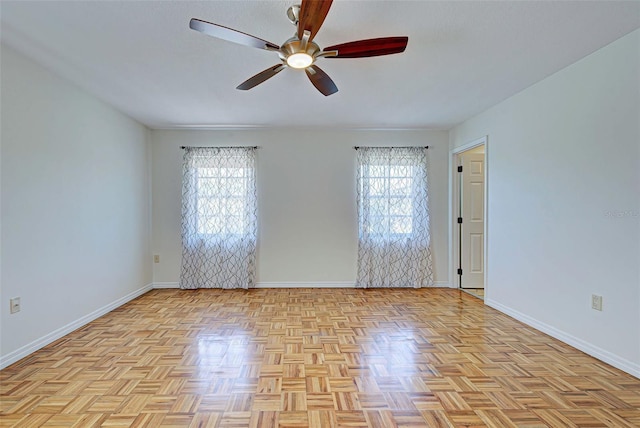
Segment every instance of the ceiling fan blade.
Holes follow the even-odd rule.
[[[239,85],[236,89],[243,90],[248,90],[256,86],[277,74],[285,68],[286,68],[284,64],[278,64],[259,73],[255,75]]]
[[[311,65],[304,70],[312,83],[323,95],[328,96],[338,91],[338,89],[335,84],[329,76],[321,69],[315,65]]]
[[[369,39],[350,42],[336,45],[324,48],[323,51],[336,51],[339,53],[335,56],[327,56],[327,58],[357,58],[379,56],[400,53],[404,51],[408,42],[408,37],[405,36],[401,37],[389,37]]]
[[[189,25],[191,29],[201,32],[210,36],[251,47],[268,50],[280,50],[279,46],[267,41],[258,38],[240,31],[236,30],[216,24],[194,18],[192,18]]]
[[[313,39],[322,25],[331,6],[333,0],[302,0],[302,1],[299,13],[298,30],[297,35],[299,39],[302,39],[304,31],[307,30],[311,33],[309,41],[313,40]]]

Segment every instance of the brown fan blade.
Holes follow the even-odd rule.
[[[304,30],[308,30],[311,33],[309,41],[313,40],[313,39],[322,25],[331,6],[333,0],[302,0],[299,15],[297,38],[302,39]]]
[[[208,35],[214,37],[243,45],[268,50],[279,50],[279,46],[272,43],[242,32],[216,24],[194,18],[190,19],[190,28]]]
[[[304,70],[312,83],[323,95],[327,96],[339,91],[335,84],[329,76],[321,69],[315,65],[311,65]]]
[[[404,51],[408,42],[408,37],[404,36],[402,37],[389,37],[369,39],[350,42],[327,47],[322,51],[336,51],[339,53],[335,56],[327,56],[327,58],[357,58],[379,56],[400,53]]]
[[[286,68],[284,64],[278,64],[259,73],[248,79],[244,82],[239,85],[236,89],[243,90],[248,90],[254,87],[279,73],[281,71]]]

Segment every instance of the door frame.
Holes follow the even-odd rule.
[[[450,175],[449,186],[449,211],[450,215],[449,228],[449,248],[451,249],[449,257],[449,273],[451,280],[451,287],[460,289],[458,280],[457,267],[459,251],[459,227],[457,221],[458,215],[458,207],[456,203],[459,199],[459,174],[457,170],[461,153],[475,148],[484,145],[485,153],[484,166],[484,237],[484,258],[483,263],[484,275],[483,279],[484,283],[484,290],[485,302],[489,297],[488,271],[488,243],[489,239],[488,230],[488,203],[489,199],[488,186],[489,151],[488,142],[488,136],[484,136],[458,147],[451,149],[449,153],[449,171]]]

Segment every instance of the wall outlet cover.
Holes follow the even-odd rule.
[[[13,314],[19,312],[21,308],[20,297],[10,298],[10,313]]]
[[[600,311],[602,311],[602,296],[598,295],[592,294],[592,309]]]

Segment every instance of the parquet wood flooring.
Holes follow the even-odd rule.
[[[265,289],[256,290],[154,290],[74,332],[0,372],[0,426],[35,427],[535,427],[640,427],[640,380],[607,365],[483,305],[480,300],[454,289],[357,290],[353,289]]]

